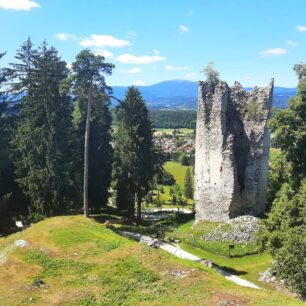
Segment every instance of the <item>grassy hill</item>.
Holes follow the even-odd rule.
[[[24,231],[5,238],[0,238],[0,251],[18,239],[26,239],[31,245],[24,248],[17,248],[8,253],[6,262],[0,266],[0,305],[26,305],[30,304],[41,305],[165,305],[221,305],[225,301],[230,301],[242,305],[273,305],[277,306],[286,305],[303,305],[303,303],[283,293],[267,289],[259,290],[242,288],[226,280],[212,270],[203,266],[174,258],[160,250],[147,247],[119,236],[94,219],[87,220],[80,216],[50,218],[36,224]],[[43,280],[47,287],[31,286],[39,279]]]

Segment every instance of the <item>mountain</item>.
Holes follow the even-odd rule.
[[[162,109],[160,108],[175,109],[197,109],[197,100],[198,84],[195,82],[184,80],[168,80],[170,81],[165,81],[155,84],[147,86],[138,86],[149,108]],[[273,106],[279,108],[286,108],[290,98],[296,95],[297,90],[296,88],[274,87],[274,93]],[[119,99],[123,99],[128,87],[124,86],[113,86],[113,96]],[[113,101],[112,105],[115,106],[118,102]],[[244,88],[248,91],[253,88]]]

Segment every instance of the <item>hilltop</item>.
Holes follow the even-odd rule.
[[[30,304],[43,305],[162,305],[166,303],[170,305],[223,305],[224,301],[229,301],[236,305],[303,305],[302,303],[282,293],[267,289],[259,290],[240,287],[226,280],[215,272],[205,266],[174,258],[160,250],[150,248],[136,242],[123,238],[96,220],[103,220],[104,216],[98,216],[94,219],[86,219],[80,216],[69,216],[50,218],[40,222],[21,232],[0,240],[0,250],[4,249],[17,240],[24,239],[30,244],[23,248],[16,248],[8,253],[4,262],[0,267],[0,287],[1,305],[26,305]]]

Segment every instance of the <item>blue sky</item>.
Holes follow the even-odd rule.
[[[221,78],[231,84],[236,80],[240,81],[244,86],[263,85],[269,82],[270,78],[275,77],[276,86],[294,87],[297,82],[292,68],[295,63],[306,61],[306,1],[302,0],[176,0],[26,0],[0,0],[0,52],[7,51],[7,55],[1,62],[2,67],[13,60],[16,50],[29,35],[35,44],[45,40],[58,49],[64,60],[71,63],[78,52],[86,47],[106,56],[106,60],[115,64],[116,68],[107,82],[111,85],[149,85],[161,81],[175,79],[186,79],[196,81],[204,77],[198,72],[210,61],[214,61],[216,67],[220,72]]]

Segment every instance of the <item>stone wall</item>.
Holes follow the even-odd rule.
[[[199,82],[198,103],[198,111],[196,137],[195,180],[196,220],[224,221],[242,215],[257,215],[265,211],[268,170],[268,164],[270,137],[267,127],[267,121],[270,115],[272,105],[273,87],[273,79],[268,86],[263,88],[255,88],[250,92],[244,91],[241,85],[237,82],[230,88],[225,81],[220,81],[215,85],[208,82]]]

